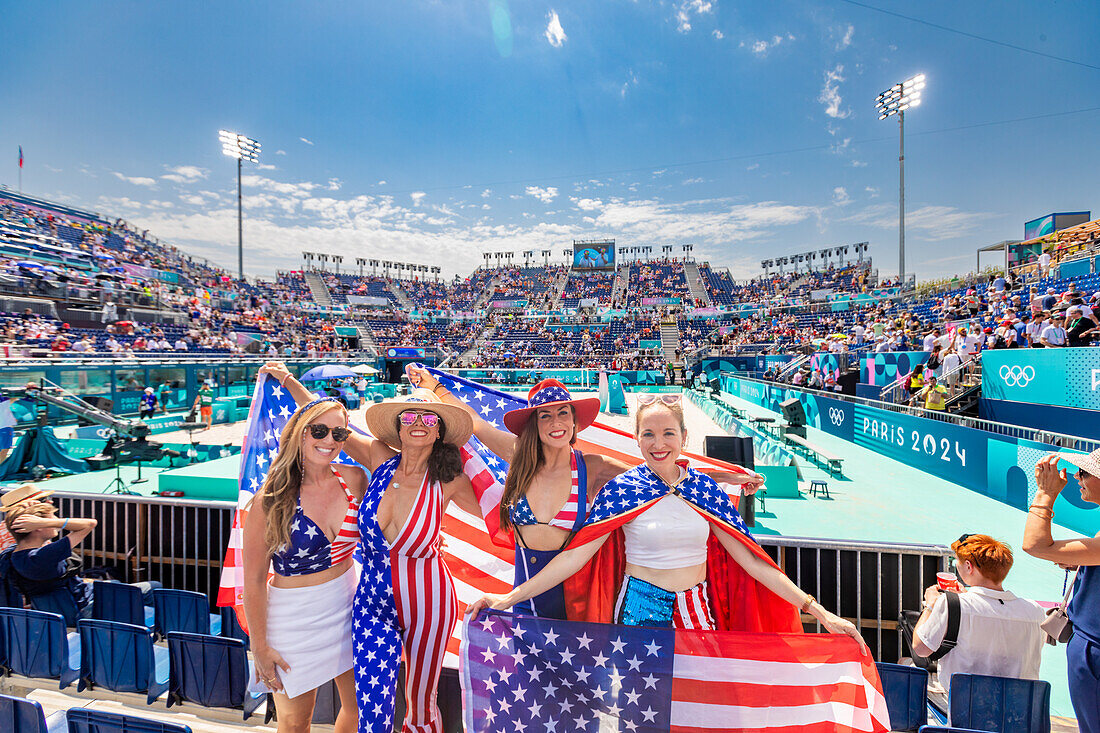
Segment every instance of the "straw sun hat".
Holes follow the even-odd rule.
[[[51,490],[41,488],[32,484],[25,484],[5,493],[0,499],[0,512],[7,511],[17,504],[26,501],[38,501],[53,493]]]
[[[418,387],[405,397],[374,404],[367,409],[365,416],[367,426],[372,435],[395,449],[401,449],[401,441],[397,425],[397,417],[401,412],[411,409],[431,412],[437,415],[445,425],[444,442],[461,446],[469,440],[473,432],[473,419],[465,409],[444,403],[430,390]]]
[[[1065,453],[1058,453],[1058,458],[1072,464],[1094,476],[1100,478],[1100,449],[1098,449],[1089,454]]]

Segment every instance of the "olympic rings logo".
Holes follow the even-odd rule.
[[[836,426],[843,424],[844,418],[844,412],[842,409],[834,407],[830,407],[828,412],[830,421]]]
[[[1012,366],[1008,365],[1002,365],[999,371],[1000,376],[1007,386],[1014,387],[1026,387],[1036,376],[1034,368],[1030,366],[1021,367],[1017,365]]]

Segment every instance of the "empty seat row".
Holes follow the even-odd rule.
[[[42,706],[36,701],[0,694],[0,730],[8,733],[191,733],[190,727],[180,724],[168,723],[135,716],[77,707],[45,716]]]

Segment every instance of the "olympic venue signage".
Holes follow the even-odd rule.
[[[1045,348],[1041,349],[1012,349],[985,351],[982,355],[982,398],[1046,405],[1052,405],[1100,411],[1100,349],[1088,348]]]
[[[776,412],[781,412],[780,402],[796,397],[804,408],[808,425],[897,461],[942,478],[1026,512],[1036,491],[1034,468],[1039,459],[1051,452],[1070,452],[1050,445],[960,426],[953,423],[904,414],[817,394],[724,374],[720,381],[721,390]],[[1079,488],[1071,474],[1067,487],[1054,505],[1059,524],[1090,536],[1100,531],[1100,512],[1093,511],[1095,505],[1081,502]]]

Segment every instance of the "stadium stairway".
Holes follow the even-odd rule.
[[[359,335],[360,347],[367,350],[374,355],[377,356],[379,352],[378,346],[368,325],[364,323],[356,323],[355,326]]]
[[[660,329],[664,361],[667,363],[680,364],[682,360],[676,353],[681,347],[679,327],[677,321],[674,319],[670,321],[662,321]]]
[[[398,281],[394,279],[388,279],[386,284],[391,293],[395,296],[399,304],[406,312],[410,312],[416,308],[416,304],[410,299],[408,295],[400,285]]]
[[[709,293],[702,281],[701,274],[698,267],[698,263],[693,260],[684,262],[684,274],[690,291],[693,298],[704,303],[706,307],[711,307],[713,304]]]
[[[326,307],[331,307],[333,303],[331,295],[327,286],[319,274],[311,271],[303,272],[303,276],[306,283],[314,300],[319,306]]]
[[[474,304],[473,310],[480,310],[485,308],[493,294],[496,290],[500,280],[500,272],[498,271],[493,276],[487,284],[482,292],[478,297]]]
[[[557,309],[561,308],[561,300],[568,281],[571,270],[567,270],[559,275],[557,279],[551,287],[551,291],[554,292],[551,309]]]
[[[611,303],[621,303],[625,294],[629,280],[629,265],[619,265],[616,270],[611,298]]]
[[[469,348],[464,351],[457,357],[458,362],[474,356],[487,340],[495,328],[491,326],[483,326],[478,334],[471,344]]]

